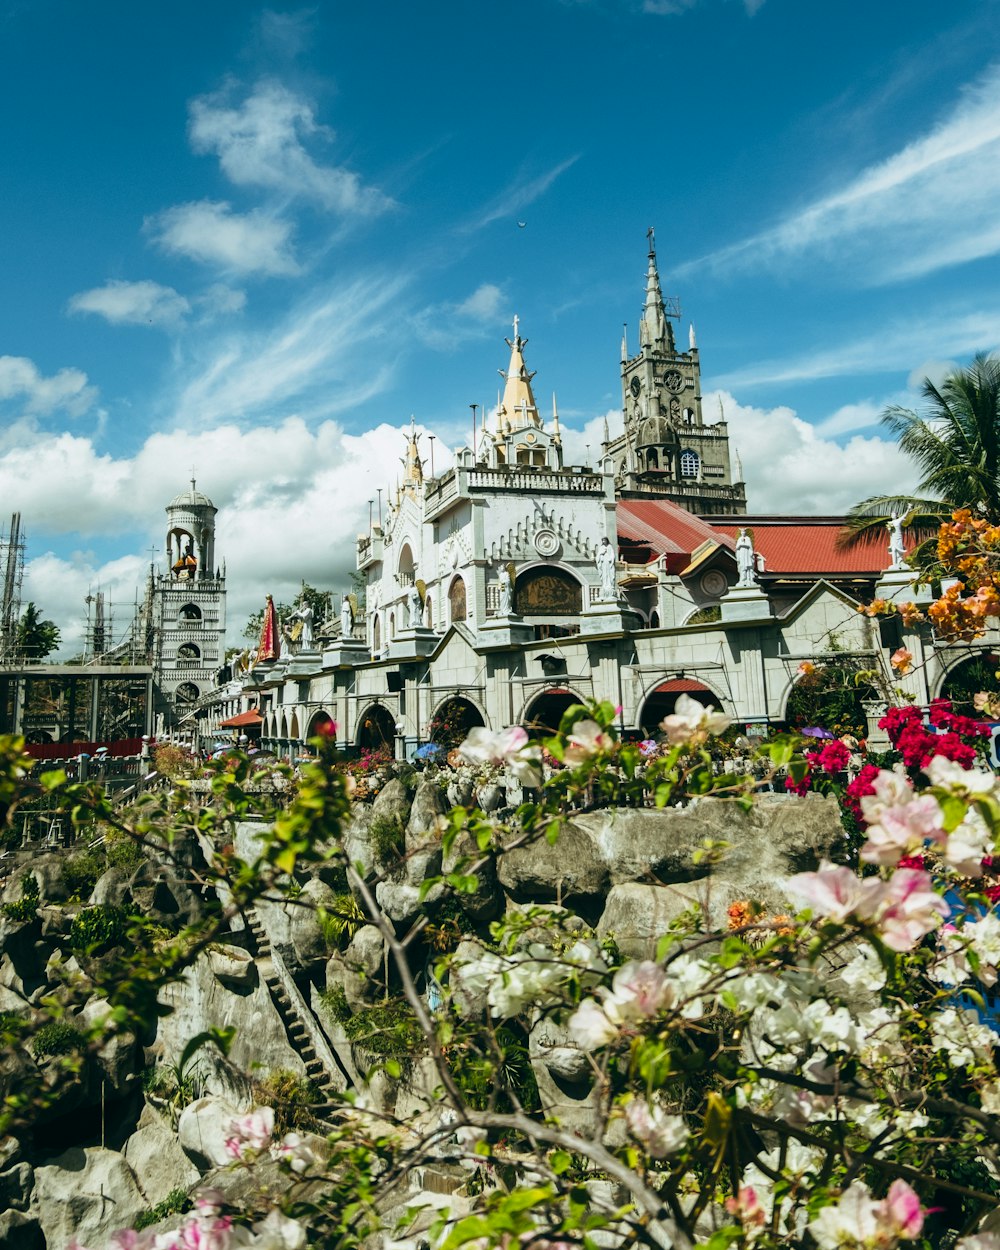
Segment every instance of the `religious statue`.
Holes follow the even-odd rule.
[[[741,528],[736,544],[735,551],[738,575],[737,587],[752,587],[754,583],[754,576],[756,568],[755,554],[752,541],[746,529]]]
[[[301,622],[301,628],[298,635],[297,641],[301,649],[312,649],[314,644],[313,625],[313,611],[307,600],[303,596],[300,600],[301,607],[290,615],[290,620]]]
[[[895,569],[904,567],[905,555],[905,549],[902,531],[905,518],[902,514],[901,516],[892,516],[886,523],[886,527],[889,533],[889,569]]]
[[[502,616],[508,616],[512,611],[512,603],[513,581],[510,566],[501,566],[499,573],[499,591],[498,614]]]
[[[341,627],[341,635],[342,639],[347,639],[353,637],[353,613],[349,593],[344,593],[342,600],[340,613]]]
[[[423,604],[419,590],[415,584],[410,586],[407,597],[408,611],[408,625],[410,629],[418,629],[422,624]]]
[[[605,601],[615,601],[618,597],[616,581],[616,554],[606,535],[602,540],[597,552],[595,562],[600,578],[600,600]]]

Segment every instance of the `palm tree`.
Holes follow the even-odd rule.
[[[60,645],[60,629],[50,620],[43,620],[39,610],[33,602],[28,602],[19,620],[17,628],[17,647],[21,657],[30,662],[40,662]]]
[[[921,390],[927,405],[924,415],[896,405],[885,409],[880,422],[897,437],[901,449],[915,461],[921,472],[917,496],[903,495],[874,496],[855,505],[848,515],[847,524],[838,541],[841,546],[852,546],[884,535],[887,519],[903,515],[905,526],[930,534],[957,508],[970,508],[975,515],[1000,522],[1000,358],[980,353],[967,368],[957,368],[938,386],[925,378]]]

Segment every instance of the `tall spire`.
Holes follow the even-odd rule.
[[[657,267],[654,234],[651,226],[647,232],[649,244],[645,302],[640,327],[640,346],[674,352],[675,348],[673,329],[666,316]]]
[[[418,435],[415,428],[415,419],[411,414],[411,428],[407,440],[406,454],[402,461],[404,470],[403,477],[403,492],[412,495],[423,483],[423,470],[418,447]]]
[[[528,341],[519,335],[519,318],[515,315],[513,324],[514,339],[504,339],[511,349],[510,363],[506,373],[501,372],[505,379],[504,391],[498,414],[498,427],[499,431],[543,427],[532,391],[531,381],[535,374],[528,371],[524,363],[523,350]]]

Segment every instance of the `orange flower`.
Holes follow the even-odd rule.
[[[900,675],[905,675],[911,671],[913,667],[913,656],[911,652],[904,647],[899,647],[890,658],[890,662],[894,670]]]

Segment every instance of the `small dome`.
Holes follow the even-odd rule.
[[[167,505],[168,509],[173,508],[207,507],[214,508],[215,506],[209,498],[195,488],[195,481],[192,479],[190,488],[177,494]]]

